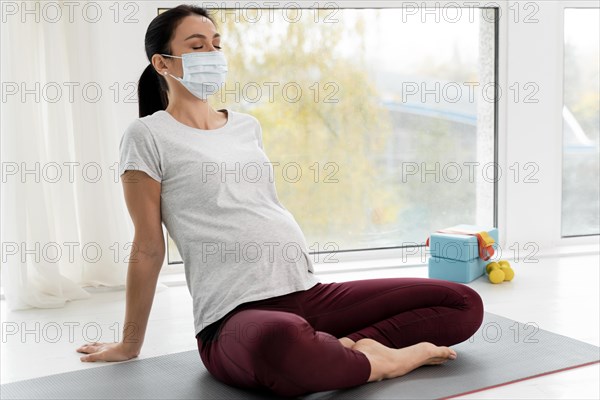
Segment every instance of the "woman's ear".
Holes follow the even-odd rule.
[[[166,62],[165,61],[164,57],[158,54],[155,54],[152,58],[152,63],[157,72],[162,75],[166,75],[168,66]]]

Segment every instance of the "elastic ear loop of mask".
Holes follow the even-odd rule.
[[[174,58],[179,58],[183,59],[183,57],[178,56],[174,56],[160,53],[160,55]],[[168,73],[168,75],[169,75],[175,79],[180,80],[184,78],[179,78],[172,75],[173,74]],[[163,74],[166,75],[167,75],[167,73]]]

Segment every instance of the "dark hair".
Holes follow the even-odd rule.
[[[207,18],[214,23],[207,10],[203,8],[191,5],[184,4],[168,10],[160,14],[151,21],[146,32],[145,39],[145,49],[147,57],[150,63],[143,72],[138,82],[138,86],[139,118],[150,115],[157,111],[166,109],[168,102],[167,91],[168,93],[168,86],[165,78],[156,71],[151,62],[153,54],[171,54],[171,50],[170,43],[177,27],[183,18],[190,15],[199,15]]]

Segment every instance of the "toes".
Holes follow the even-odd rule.
[[[435,346],[431,349],[430,355],[430,359],[436,361],[440,360],[447,361],[448,359],[452,360],[457,358],[457,354],[454,350],[449,348],[445,346]]]
[[[448,358],[451,359],[456,359],[457,357],[457,352],[452,349],[448,349]]]

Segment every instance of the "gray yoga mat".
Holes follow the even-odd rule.
[[[451,347],[458,352],[458,358],[439,365],[421,367],[404,376],[389,380],[369,383],[349,389],[315,393],[299,397],[306,400],[327,399],[422,399],[447,398],[562,370],[595,363],[600,360],[600,347],[540,329],[534,325],[520,323],[486,311],[482,326],[469,340]],[[136,359],[95,368],[64,373],[5,384],[0,387],[0,398],[5,399],[230,399],[254,399],[277,398],[266,393],[244,390],[228,386],[214,379],[202,364],[197,350],[183,352],[144,359]]]

